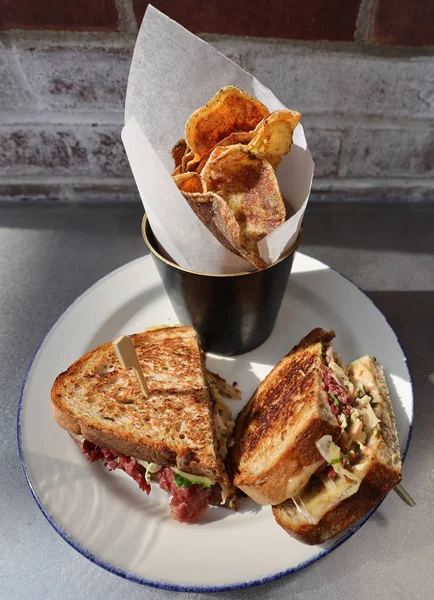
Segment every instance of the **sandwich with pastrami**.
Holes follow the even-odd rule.
[[[356,522],[381,501],[401,480],[401,458],[396,423],[390,397],[382,367],[373,357],[365,356],[353,362],[346,370],[331,345],[334,333],[315,328],[277,365],[260,385],[237,419],[235,429],[235,442],[229,458],[234,477],[234,484],[259,503],[273,505],[273,514],[279,524],[289,533],[304,543],[319,544],[331,539]]]
[[[54,416],[59,425],[70,433],[90,462],[100,461],[111,470],[119,469],[130,475],[147,495],[151,492],[151,481],[155,481],[163,489],[171,494],[171,513],[174,518],[184,522],[199,518],[210,503],[235,508],[235,496],[224,465],[234,426],[230,409],[221,401],[221,394],[237,397],[240,392],[207,370],[196,332],[189,326],[152,328],[131,337],[148,388],[148,398],[144,397],[132,371],[123,369],[118,360],[112,343],[105,344],[87,353],[56,378],[51,393],[51,405]]]

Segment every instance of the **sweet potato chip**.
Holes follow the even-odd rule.
[[[280,110],[273,112],[257,126],[253,138],[250,142],[248,148],[252,152],[257,156],[265,159],[276,169],[281,162],[281,158],[291,150],[293,132],[301,117],[299,112],[287,110]]]
[[[202,193],[187,193],[183,192],[183,195],[195,213],[216,238],[229,250],[245,259],[257,268],[262,269],[268,267],[265,262],[259,255],[256,244],[251,244],[249,249],[244,246],[244,240],[242,232],[232,212],[225,201],[216,194],[212,192]]]
[[[194,171],[196,166],[199,164],[199,159],[195,157],[194,152],[190,150],[184,155],[182,159],[181,168],[183,173],[190,171]]]
[[[270,113],[262,103],[247,93],[234,86],[225,86],[204,106],[195,111],[186,122],[185,139],[179,140],[172,150],[175,167],[172,177],[194,212],[219,241],[228,249],[262,270],[267,265],[258,252],[258,242],[282,224],[287,216],[285,206],[274,171],[285,154],[291,150],[293,132],[302,116],[296,111],[281,110]]]
[[[265,236],[273,231],[285,221],[286,211],[275,173],[269,162],[254,155],[247,150],[245,146],[239,144],[225,149],[216,148],[211,155],[201,174],[205,191],[217,193],[227,204],[240,227],[243,237],[243,247],[250,249]]]
[[[186,172],[196,172],[200,162],[200,159],[196,157],[195,157],[190,160],[187,163],[185,168]]]
[[[235,131],[252,131],[261,120],[269,114],[268,110],[262,103],[245,92],[234,86],[225,86],[204,106],[195,111],[187,121],[185,129],[185,138],[195,157],[201,159],[220,141]]]
[[[181,139],[172,147],[171,154],[174,161],[175,167],[175,169],[181,165],[182,161],[187,149],[187,144],[185,140],[186,139]]]
[[[248,132],[236,131],[231,134],[216,144],[211,151],[206,154],[201,160],[199,164],[196,169],[196,172],[200,173],[204,167],[210,156],[213,151],[218,147],[225,147],[238,144],[249,144],[253,138],[256,130]]]
[[[184,154],[181,164],[182,172],[185,172],[187,164],[194,158],[194,153],[190,150]]]
[[[195,193],[203,191],[203,186],[200,174],[194,173],[184,173],[173,176],[173,178],[179,189],[184,192]]]
[[[204,169],[208,162],[212,162],[214,161],[223,153],[228,149],[228,147],[217,144],[212,150],[207,157],[204,157],[201,162],[197,168],[197,173],[202,173],[203,169]]]

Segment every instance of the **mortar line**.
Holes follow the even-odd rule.
[[[337,166],[338,164],[337,173],[338,178],[341,177],[344,171],[344,164],[343,157],[345,157],[346,149],[346,144],[349,133],[349,129],[345,128],[343,132],[342,137],[340,141],[340,145]]]
[[[345,129],[343,130],[356,129],[385,130],[395,130],[399,131],[408,130],[420,130],[425,131],[434,127],[434,118],[416,118],[418,117],[409,118],[403,115],[399,116],[390,116],[384,117],[380,116],[358,115],[341,115],[322,113],[320,114],[308,114],[304,116],[304,122],[309,128],[316,129]]]
[[[344,190],[353,191],[369,189],[385,189],[389,188],[414,189],[420,188],[427,189],[434,189],[434,177],[430,176],[425,178],[407,177],[389,177],[367,178],[348,178],[336,179],[314,178],[312,186],[314,190]]]
[[[427,57],[434,55],[434,46],[394,46],[380,45],[368,42],[356,41],[307,40],[300,40],[265,37],[264,38],[245,36],[234,36],[215,34],[199,33],[198,36],[212,45],[224,41],[248,45],[267,46],[289,50],[293,49],[306,51],[306,53],[319,52],[325,52],[344,53],[352,55],[361,56],[365,58],[400,58],[404,59],[408,58]]]
[[[308,40],[297,40],[266,37],[262,38],[245,36],[232,36],[216,34],[199,33],[197,36],[211,44],[222,42],[235,42],[247,46],[251,44],[280,47],[286,51],[297,50],[303,50],[307,52],[325,52],[344,53],[352,55],[376,58],[406,58],[429,57],[434,55],[434,46],[395,46],[379,45],[360,40],[350,41]],[[122,48],[132,50],[137,35],[133,33],[109,32],[58,31],[50,30],[22,30],[21,29],[0,31],[0,41],[7,46],[14,44],[24,49],[30,46],[42,48],[48,46],[81,46],[85,43],[89,46]]]
[[[117,111],[76,111],[72,112],[54,111],[47,111],[33,112],[29,110],[5,111],[0,111],[0,120],[1,126],[18,126],[29,125],[36,126],[59,125],[90,125],[94,124],[101,125],[109,124],[118,125],[122,125],[124,118],[124,111],[120,109]]]
[[[354,40],[357,42],[367,42],[370,37],[370,32],[373,20],[376,7],[376,0],[362,0],[359,10],[359,13],[356,22],[356,26],[354,34]]]
[[[9,49],[10,56],[12,60],[9,63],[12,68],[13,73],[22,90],[29,100],[35,102],[37,107],[40,109],[42,106],[41,100],[38,96],[33,90],[27,78],[25,71],[22,66],[19,57],[16,47],[12,45]]]
[[[45,127],[49,125],[67,126],[96,125],[123,125],[124,119],[124,113],[123,108],[108,110],[99,110],[54,111],[42,110],[38,112],[22,109],[14,111],[0,111],[0,122],[2,127],[22,126],[29,125],[37,127]],[[303,115],[302,122],[306,127],[308,135],[309,129],[328,130],[341,130],[345,132],[350,129],[387,130],[397,130],[402,131],[411,130],[424,131],[434,128],[434,118],[399,116],[401,117],[390,116],[386,117],[376,116],[329,114],[325,113]]]
[[[420,178],[412,177],[389,177],[367,178],[328,178],[314,177],[313,184],[313,190],[354,190],[396,188],[415,189],[419,188],[428,189],[434,189],[434,176]],[[54,186],[72,185],[76,188],[91,186],[106,187],[131,185],[135,187],[133,176],[122,177],[100,176],[85,176],[78,174],[74,176],[48,176],[43,174],[39,176],[3,176],[0,180],[0,190],[4,187],[18,187],[33,186],[43,188]]]
[[[88,176],[80,174],[72,175],[65,175],[49,176],[42,174],[39,176],[25,176],[21,175],[13,176],[2,176],[0,180],[0,188],[8,186],[15,186],[19,187],[32,186],[44,188],[54,186],[72,185],[77,188],[91,186],[106,187],[116,185],[132,184],[135,186],[134,180],[132,176],[125,177],[99,176]]]
[[[138,30],[138,26],[133,7],[133,0],[115,0],[115,4],[118,12],[118,16],[119,32],[123,35],[137,35]]]

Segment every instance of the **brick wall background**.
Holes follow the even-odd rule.
[[[254,3],[249,0],[154,0],[154,5],[202,37],[269,86],[284,103],[302,112],[309,145],[317,163],[313,197],[420,200],[432,198],[434,175],[434,5],[433,0],[268,0]],[[36,199],[92,201],[103,198],[115,201],[138,199],[120,137],[127,77],[136,33],[148,3],[141,0],[2,0],[0,8],[0,199]]]

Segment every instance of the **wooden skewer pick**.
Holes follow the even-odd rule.
[[[413,507],[417,504],[414,500],[401,484],[397,484],[394,488],[394,490],[398,495],[408,506]]]
[[[133,369],[138,382],[144,397],[147,399],[149,396],[149,392],[143,372],[141,367],[132,341],[129,336],[119,335],[113,341],[113,345],[117,356],[122,367],[126,369]]]

